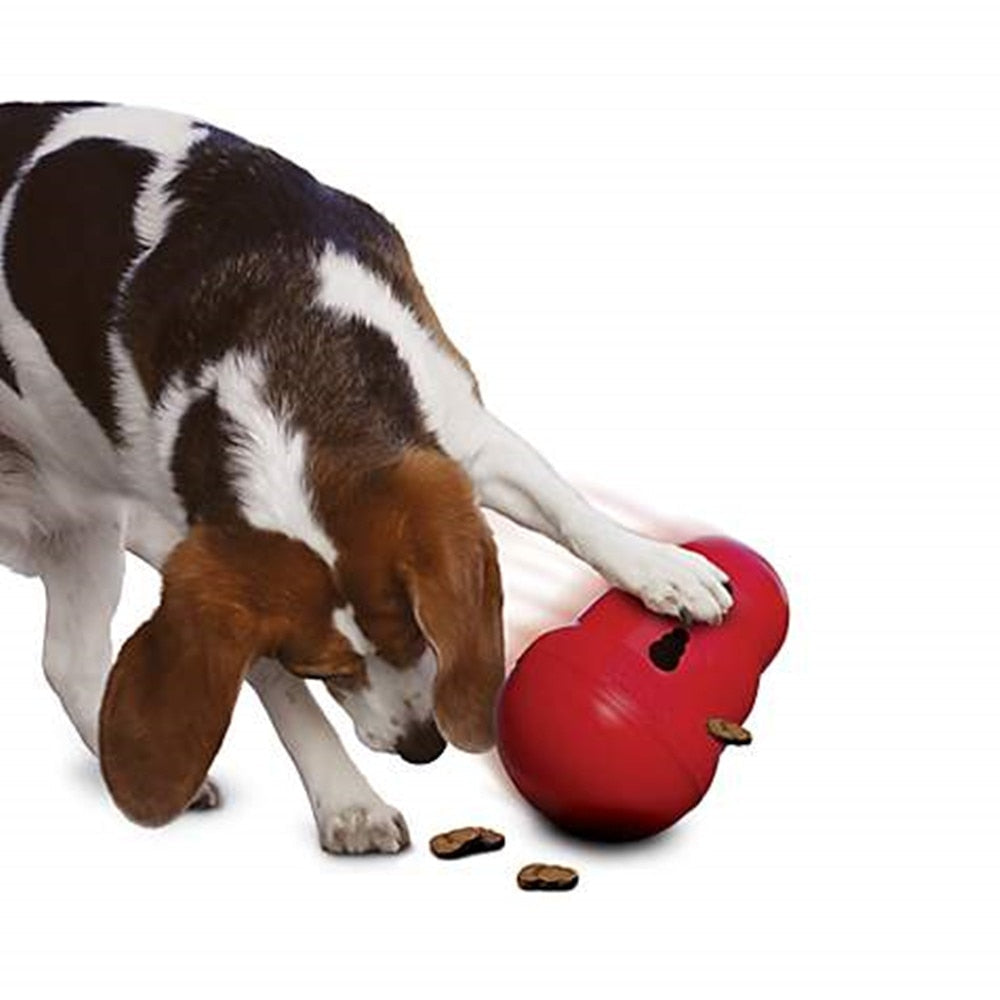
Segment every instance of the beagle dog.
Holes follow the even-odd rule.
[[[326,186],[275,153],[189,116],[95,103],[0,104],[0,559],[20,573],[41,576],[47,597],[43,670],[83,740],[96,755],[115,804],[139,824],[161,825],[188,808],[216,805],[217,793],[207,776],[245,679],[259,695],[308,792],[323,847],[332,852],[397,852],[409,842],[405,821],[365,782],[307,688],[306,679],[321,680],[352,721],[362,743],[419,764],[437,758],[447,743],[476,753],[492,747],[494,700],[504,676],[501,584],[495,547],[481,505],[554,539],[654,610],[717,623],[732,603],[723,572],[697,554],[632,533],[590,507],[524,440],[484,408],[476,378],[437,320],[397,231],[365,202]],[[160,606],[113,658],[108,627],[119,599],[126,550],[163,572]]]

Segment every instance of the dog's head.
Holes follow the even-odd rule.
[[[464,473],[438,452],[420,448],[378,470],[351,477],[319,454],[312,466],[313,491],[318,514],[338,553],[334,569],[302,541],[246,526],[196,526],[167,559],[160,608],[123,646],[106,686],[100,721],[100,766],[115,801],[130,818],[147,825],[164,824],[184,810],[199,789],[225,735],[241,684],[255,658],[272,655],[297,676],[321,679],[353,719],[360,740],[375,749],[395,752],[414,763],[435,759],[447,741],[466,751],[484,751],[494,743],[494,701],[503,677],[502,598],[495,546]]]
[[[341,490],[336,503],[323,508],[324,521],[338,548],[337,579],[348,605],[339,614],[353,622],[362,636],[364,671],[358,676],[330,676],[326,685],[352,718],[360,740],[373,749],[393,751],[418,764],[436,758],[448,742],[466,751],[486,751],[494,742],[493,702],[503,677],[502,595],[495,543],[473,495],[471,484],[458,465],[431,449],[409,451],[404,458],[360,479],[349,491]],[[316,476],[319,483],[340,473],[328,465]],[[320,487],[317,495],[330,498],[334,491]]]

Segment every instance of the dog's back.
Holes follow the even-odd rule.
[[[188,117],[167,112],[94,104],[0,105],[0,557],[26,572],[31,536],[81,515],[89,497],[109,493],[137,496],[177,523],[218,515],[238,505],[234,489],[223,474],[218,444],[228,434],[217,382],[238,360],[253,359],[235,374],[312,440],[330,443],[346,465],[369,468],[389,461],[407,447],[433,442],[405,346],[389,327],[420,324],[419,351],[435,341],[434,364],[449,360],[447,377],[477,389],[463,358],[448,342],[413,272],[404,244],[390,223],[364,202],[318,183],[309,173],[267,149]]]

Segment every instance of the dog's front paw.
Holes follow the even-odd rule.
[[[396,853],[409,846],[410,838],[406,823],[399,811],[380,801],[370,803],[351,805],[333,811],[321,818],[319,824],[321,845],[325,851],[335,854]]]
[[[701,554],[674,545],[641,538],[623,558],[614,583],[638,597],[650,610],[675,616],[687,621],[697,621],[719,624],[733,603],[733,598],[727,587],[728,575]]]

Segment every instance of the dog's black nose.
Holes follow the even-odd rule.
[[[408,729],[396,745],[396,752],[407,762],[417,764],[429,763],[439,757],[446,747],[445,741],[435,723],[431,721],[418,724]]]

